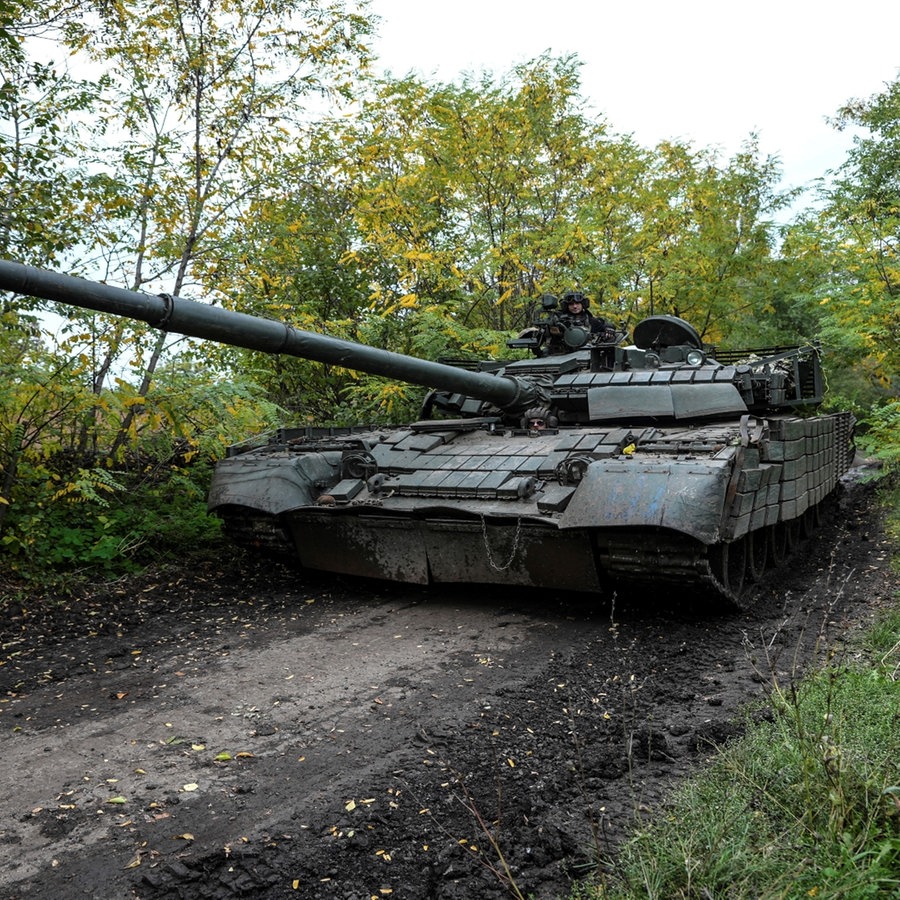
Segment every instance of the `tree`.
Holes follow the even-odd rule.
[[[774,189],[780,173],[776,159],[761,158],[754,138],[723,167],[714,153],[667,141],[652,151],[638,147],[630,138],[611,135],[603,122],[589,119],[579,92],[578,59],[542,57],[504,76],[468,76],[459,84],[427,85],[411,77],[379,84],[375,95],[365,102],[360,119],[335,125],[343,141],[342,178],[355,189],[354,209],[359,240],[355,259],[380,276],[373,286],[372,309],[394,319],[403,335],[421,312],[442,313],[462,325],[506,331],[527,325],[537,294],[581,285],[607,311],[633,318],[651,312],[670,312],[694,318],[702,332],[718,338],[735,318],[735,311],[762,308],[774,258],[775,233],[771,218],[790,198]]]
[[[776,191],[778,161],[761,157],[754,139],[723,166],[714,153],[670,142],[648,151],[589,118],[578,92],[578,59],[542,57],[499,78],[489,73],[466,77],[458,84],[429,84],[412,77],[378,82],[360,101],[360,116],[331,120],[312,130],[293,160],[296,197],[265,196],[233,233],[228,264],[229,291],[246,308],[289,319],[296,324],[430,358],[446,355],[503,356],[508,333],[530,324],[539,294],[581,286],[605,314],[632,321],[654,311],[689,316],[710,341],[735,332],[743,314],[771,309],[771,284],[779,272],[772,215],[789,199]],[[284,402],[295,405],[299,395],[309,414],[348,415],[395,401],[401,388],[331,368],[279,360],[257,361]],[[349,396],[358,406],[340,411]]]
[[[821,185],[818,207],[807,211],[788,231],[783,252],[801,274],[802,288],[794,295],[794,308],[826,347],[831,403],[853,409],[860,421],[858,442],[868,450],[896,463],[900,453],[896,424],[900,413],[896,399],[900,373],[900,258],[900,79],[866,100],[851,100],[839,111],[834,123],[840,129],[852,126],[862,129],[842,165]]]
[[[104,257],[104,275],[126,281],[133,290],[156,284],[177,295],[191,293],[195,279],[203,280],[207,296],[215,288],[218,251],[229,221],[269,190],[284,189],[285,183],[280,157],[295,139],[310,95],[340,95],[349,92],[353,76],[366,62],[369,21],[342,1],[323,5],[307,0],[256,4],[241,0],[132,2],[97,3],[92,13],[68,22],[68,43],[108,70],[110,77],[109,113],[97,126],[108,145],[91,163],[98,173],[92,181],[92,214],[97,225],[93,243]],[[165,335],[148,336],[121,321],[97,337],[106,341],[94,379],[96,391],[124,347],[136,354],[142,374],[137,396],[145,397],[166,345]],[[113,455],[125,445],[142,404],[131,405],[110,451]]]
[[[0,20],[0,62],[19,79],[6,78],[0,108],[12,125],[1,134],[0,179],[9,207],[20,219],[2,219],[7,252],[29,262],[63,264],[91,277],[116,281],[132,288],[215,295],[218,251],[229,224],[258,197],[288,187],[280,157],[297,139],[310,106],[346,93],[366,60],[369,23],[351,2],[197,3],[173,0],[163,3],[100,2],[71,8],[50,2],[40,13],[63,29],[68,50],[80,66],[105,72],[90,89],[75,94],[76,83],[30,61],[29,22],[39,22],[30,3],[19,4],[32,18],[13,34]],[[248,414],[253,409],[272,412],[245,378],[215,379],[222,373],[206,363],[193,369],[192,394],[164,363],[165,336],[124,321],[65,310],[71,324],[54,374],[28,350],[35,337],[20,329],[3,342],[4,372],[11,376],[0,393],[0,474],[8,510],[4,545],[26,552],[30,542],[67,531],[66,503],[80,498],[97,513],[113,459],[136,476],[142,470],[132,464],[177,445],[180,456],[196,447],[213,448],[274,420]],[[193,365],[203,354],[195,344],[180,343],[179,365]],[[107,525],[82,511],[81,530],[96,537]],[[67,218],[70,230],[58,244],[50,226]],[[67,140],[75,127],[90,128],[88,141]],[[153,389],[157,366],[166,377]],[[81,462],[66,473],[66,459]],[[51,475],[61,481],[48,493]],[[78,221],[91,227],[76,231]]]
[[[665,142],[657,148],[656,159],[645,180],[645,194],[640,206],[641,224],[636,246],[644,277],[636,275],[630,293],[641,292],[641,313],[667,313],[689,319],[705,339],[715,341],[730,337],[745,322],[771,309],[770,293],[777,264],[772,216],[791,199],[774,188],[781,174],[775,158],[760,158],[756,141],[752,138],[722,167],[712,151],[695,151],[685,145]]]
[[[218,284],[230,307],[246,312],[280,320],[301,328],[353,340],[364,340],[360,331],[368,315],[370,275],[354,261],[353,247],[357,244],[349,194],[323,160],[334,160],[337,149],[328,129],[324,129],[292,156],[291,192],[256,199],[245,213],[232,221],[232,231],[219,256],[216,275]],[[224,365],[250,372],[267,388],[270,398],[305,421],[339,420],[345,392],[356,375],[344,369],[298,359],[221,347],[213,351]]]
[[[463,352],[500,354],[506,348],[496,330],[528,324],[526,304],[533,301],[540,265],[553,266],[551,229],[573,230],[565,200],[564,160],[584,155],[574,145],[585,122],[566,110],[573,97],[575,62],[541,60],[534,68],[524,67],[508,82],[494,87],[488,78],[462,86],[442,85],[432,88],[412,78],[378,83],[361,103],[361,116],[331,120],[311,129],[291,160],[292,195],[272,194],[253,203],[249,215],[237,218],[225,261],[220,254],[217,271],[228,276],[227,294],[239,299],[241,308],[288,319],[298,325],[426,357]],[[378,410],[372,391],[385,402],[380,415],[396,416],[398,399],[415,403],[403,388],[343,370],[295,361],[256,359],[253,368],[267,372],[278,395],[293,406],[302,392],[305,414],[343,418]]]
[[[462,84],[425,85],[412,78],[382,83],[374,97],[365,103],[360,121],[348,125],[346,166],[357,170],[355,211],[362,244],[359,254],[365,265],[392,276],[374,285],[373,305],[379,312],[409,318],[419,309],[445,310],[465,325],[506,331],[528,324],[527,307],[542,287],[567,268],[566,279],[573,277],[568,262],[582,238],[576,214],[587,190],[582,176],[589,168],[595,144],[603,140],[605,127],[590,125],[578,94],[578,62],[573,56],[555,60],[545,55],[499,79],[490,74],[464,77]]]
[[[857,136],[847,159],[838,171],[834,184],[827,190],[824,223],[838,237],[836,269],[847,275],[840,283],[834,283],[833,295],[825,298],[833,324],[858,336],[861,350],[868,358],[877,377],[885,384],[900,372],[900,204],[900,83],[900,78],[887,86],[884,91],[864,101],[853,100],[839,111],[836,124],[841,128],[856,125],[866,130],[869,136]]]
[[[77,162],[83,148],[84,118],[93,108],[97,92],[91,84],[74,78],[55,65],[27,53],[30,41],[53,42],[53,32],[47,9],[27,0],[8,0],[0,6],[0,254],[38,265],[56,264],[82,242],[86,223],[84,207],[84,175]]]

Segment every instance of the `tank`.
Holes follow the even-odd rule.
[[[146,322],[158,329],[272,353],[287,354],[402,380],[428,388],[418,421],[395,427],[287,428],[234,445],[215,468],[207,505],[237,542],[313,570],[419,584],[459,582],[526,586],[601,594],[662,582],[695,587],[741,606],[770,569],[778,567],[817,525],[824,505],[853,461],[853,417],[848,413],[816,414],[824,391],[819,349],[814,345],[725,352],[705,345],[691,324],[675,316],[650,316],[636,325],[629,344],[622,330],[597,333],[570,323],[548,296],[532,328],[508,344],[531,353],[531,358],[473,363],[424,361],[181,298],[142,294],[0,260],[0,288]]]

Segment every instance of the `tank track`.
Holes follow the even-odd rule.
[[[219,514],[223,521],[223,530],[226,536],[240,547],[276,560],[293,564],[299,562],[293,543],[285,530],[276,518],[250,509],[233,507],[225,510],[219,510]]]
[[[598,548],[601,564],[608,576],[617,581],[640,584],[663,582],[687,586],[695,586],[726,599],[738,608],[746,608],[753,595],[753,589],[792,557],[804,541],[812,537],[831,510],[835,498],[831,495],[821,502],[809,508],[798,518],[757,529],[736,540],[707,546],[680,535],[654,533],[650,541],[646,532],[636,532],[632,535],[617,535]]]
[[[698,589],[703,593],[723,598],[738,608],[745,608],[752,595],[752,588],[788,560],[804,540],[814,533],[828,509],[826,502],[810,508],[800,519],[759,529],[735,541],[707,546],[686,536],[659,531],[649,535],[647,531],[621,532],[598,538],[597,561],[606,582],[631,585],[643,585],[664,583]],[[291,538],[277,518],[247,508],[220,510],[226,535],[240,547],[279,561],[298,566],[299,558]]]

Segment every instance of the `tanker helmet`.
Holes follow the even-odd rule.
[[[586,295],[577,291],[570,291],[565,294],[562,299],[561,306],[564,311],[568,309],[569,305],[573,303],[581,303],[583,311],[589,308],[590,302]]]

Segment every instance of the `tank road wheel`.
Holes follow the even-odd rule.
[[[820,511],[818,506],[811,506],[805,510],[800,519],[800,527],[802,538],[807,539],[811,538],[820,525]]]
[[[735,602],[739,602],[743,590],[747,568],[747,542],[746,537],[730,543],[721,543],[710,549],[710,570],[722,592]]]
[[[769,538],[769,557],[773,566],[777,567],[782,565],[786,560],[789,554],[788,543],[788,537],[785,523],[780,522],[771,526],[767,529]]]
[[[787,549],[788,555],[793,554],[798,548],[801,542],[801,526],[799,517],[787,521],[784,523],[786,538]]]
[[[801,523],[799,518],[789,520],[777,523],[770,528],[769,555],[773,565],[777,566],[783,564],[798,548],[801,542]]]
[[[752,582],[760,582],[764,576],[768,562],[769,535],[767,529],[761,528],[749,533],[746,537],[747,574]]]

